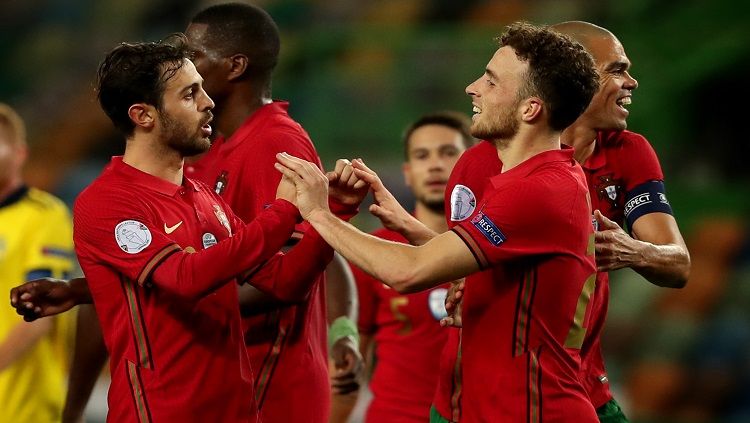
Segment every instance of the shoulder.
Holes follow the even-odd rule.
[[[100,176],[81,192],[76,199],[73,207],[74,217],[82,215],[106,215],[112,212],[122,211],[122,209],[133,210],[139,210],[145,207],[148,200],[137,189],[123,181],[113,178],[104,176]]]
[[[68,210],[67,207],[63,201],[49,193],[32,187],[29,190],[26,196],[29,204],[33,207],[45,212],[45,213],[60,214],[67,214]]]
[[[578,165],[562,162],[552,162],[539,167],[526,177],[522,179],[498,188],[494,181],[492,191],[488,193],[488,203],[498,207],[515,210],[519,213],[530,218],[537,218],[543,215],[561,215],[561,211],[570,209],[575,203],[576,197],[586,192],[585,177]]]
[[[641,134],[626,130],[618,131],[604,132],[602,138],[602,144],[605,149],[610,150],[618,150],[625,154],[636,154],[640,153],[655,154],[651,143]]]

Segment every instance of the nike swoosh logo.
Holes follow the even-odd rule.
[[[166,234],[170,234],[176,230],[176,229],[184,222],[180,221],[178,223],[170,227],[167,226],[165,222],[164,225],[164,230]]]

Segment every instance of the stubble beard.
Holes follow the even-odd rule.
[[[177,119],[173,119],[169,114],[165,112],[160,113],[163,128],[162,130],[164,145],[178,152],[184,157],[194,156],[203,153],[209,149],[210,145],[210,140],[201,136],[200,129],[191,133],[187,125],[180,123]]]
[[[518,133],[520,126],[519,120],[515,119],[514,113],[517,107],[516,106],[504,110],[494,119],[490,122],[484,122],[480,121],[471,126],[471,135],[478,139],[495,140],[510,140]]]

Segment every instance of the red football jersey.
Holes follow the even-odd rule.
[[[467,281],[463,303],[462,365],[463,371],[462,421],[471,422],[523,421],[532,422],[598,422],[598,417],[579,379],[580,353],[589,316],[588,304],[595,287],[595,267],[590,203],[582,168],[573,160],[572,149],[542,152],[515,167],[491,178],[481,205],[470,217],[451,229],[466,243],[482,269],[493,268],[493,280],[481,279]]]
[[[502,169],[502,163],[498,156],[498,152],[493,143],[486,141],[481,141],[463,153],[452,170],[446,189],[445,203],[446,207],[445,213],[449,228],[470,217],[483,197],[484,191],[489,182],[489,178],[500,173]],[[448,327],[449,335],[441,356],[438,385],[434,395],[433,404],[439,413],[448,420],[455,422],[460,421],[461,376],[460,343],[461,329]],[[472,274],[466,279],[492,277],[492,270]]]
[[[327,422],[330,411],[330,387],[327,356],[327,323],[325,307],[325,288],[322,271],[299,276],[309,279],[310,290],[307,299],[300,305],[286,307],[278,311],[243,319],[246,344],[251,364],[256,376],[256,396],[263,422]],[[192,166],[196,178],[205,182],[224,198],[238,216],[246,222],[251,220],[274,200],[281,175],[274,167],[276,153],[285,152],[320,165],[320,160],[308,135],[287,113],[288,102],[273,102],[262,107],[250,116],[228,139],[220,138],[215,140],[209,152]],[[299,232],[308,226],[299,226]]]
[[[657,157],[652,147],[644,137],[629,131],[606,131],[598,134],[594,151],[583,165],[592,202],[592,210],[599,209],[603,215],[623,226],[625,222],[626,198],[638,198],[637,189],[651,181],[663,181],[663,174]],[[594,407],[598,408],[613,398],[612,397],[602,355],[600,339],[607,313],[609,297],[608,272],[598,273],[596,288],[592,302],[592,317],[581,353],[582,360],[581,379],[590,397]],[[664,210],[651,208],[648,212]],[[644,203],[641,208],[650,206]]]
[[[222,200],[205,186],[185,178],[182,185],[176,185],[135,169],[116,157],[100,176],[78,197],[74,209],[74,240],[80,263],[87,278],[110,357],[109,422],[179,421],[184,422],[224,421],[229,422],[256,422],[258,417],[252,392],[252,375],[243,345],[236,287],[232,277],[269,259],[291,234],[298,215],[292,204],[280,200],[257,220],[246,226],[232,212]]]
[[[429,412],[438,376],[439,354],[447,339],[447,330],[439,325],[439,320],[446,315],[444,303],[448,285],[444,285],[418,293],[402,295],[356,267],[352,266],[359,294],[359,333],[372,335],[375,346],[375,369],[369,384],[374,398],[367,409],[366,422],[423,423],[429,419]],[[381,229],[372,233],[378,237],[396,242],[409,243],[406,239],[398,233],[385,229]]]

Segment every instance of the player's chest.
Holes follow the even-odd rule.
[[[195,251],[211,247],[220,241],[230,236],[234,231],[229,220],[227,212],[219,202],[202,192],[187,192],[170,198],[163,206],[153,209],[157,215],[154,220],[157,226],[156,230],[162,231],[165,235],[186,250],[191,248]]]
[[[607,167],[594,171],[586,171],[587,182],[591,200],[592,210],[599,210],[607,217],[619,223],[623,220],[623,212],[626,194],[625,189],[625,182],[618,172]]]

